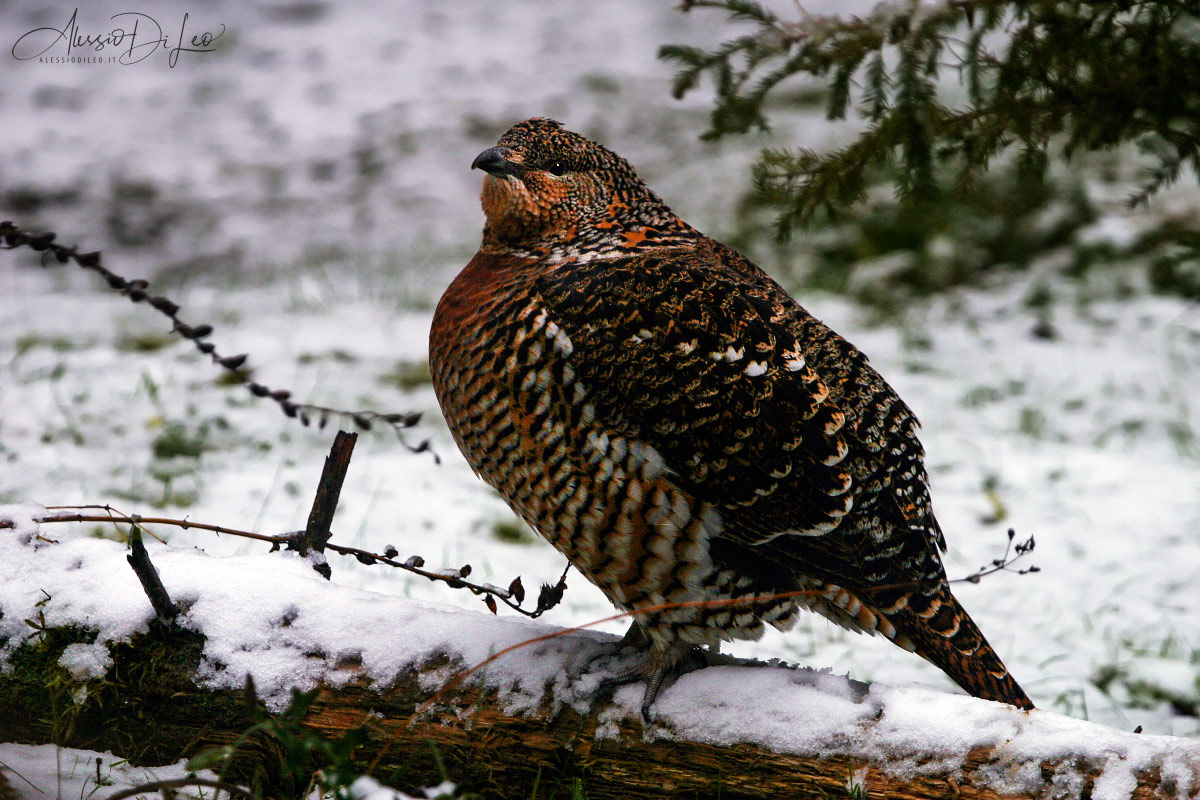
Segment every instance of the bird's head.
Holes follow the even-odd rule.
[[[625,159],[579,134],[564,129],[560,122],[545,118],[533,118],[513,125],[500,139],[497,145],[480,153],[471,165],[488,173],[483,182],[482,203],[486,218],[483,240],[484,251],[566,260],[633,253],[639,248],[667,245],[698,234],[683,222],[644,183]]]

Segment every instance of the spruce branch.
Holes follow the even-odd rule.
[[[993,159],[1011,149],[1021,178],[1042,183],[1055,148],[1065,158],[1154,136],[1157,146],[1145,152],[1156,164],[1130,202],[1143,203],[1178,178],[1187,165],[1200,176],[1200,40],[1194,33],[1196,18],[1188,4],[1158,0],[1104,0],[1088,3],[1047,0],[950,0],[940,3],[882,2],[868,15],[847,18],[801,14],[789,21],[745,0],[690,0],[681,8],[723,10],[734,25],[751,27],[711,50],[673,43],[660,49],[660,58],[681,65],[673,88],[677,98],[695,89],[707,74],[717,91],[705,140],[770,127],[772,94],[790,79],[820,79],[828,88],[826,115],[842,119],[853,108],[867,125],[855,140],[830,153],[764,151],[755,167],[755,183],[765,201],[779,210],[777,229],[781,236],[822,209],[839,210],[863,198],[870,177],[865,166],[891,163],[896,166],[896,195],[907,204],[923,203],[949,191],[970,191]],[[967,91],[965,101],[944,90],[943,71],[955,73]],[[938,181],[948,165],[958,176],[948,187]]]

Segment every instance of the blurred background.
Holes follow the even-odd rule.
[[[1154,243],[1163,226],[1196,226],[1200,197],[1193,175],[1135,212],[1125,202],[1140,168],[1136,152],[1117,149],[1052,169],[1053,181],[1029,193],[997,166],[974,200],[905,211],[885,183],[838,220],[820,219],[780,245],[752,185],[749,167],[764,146],[799,145],[822,151],[845,143],[861,122],[824,120],[824,85],[798,80],[774,100],[771,132],[701,142],[712,104],[709,86],[672,100],[672,67],[655,56],[667,42],[710,47],[738,32],[725,16],[642,0],[395,2],[170,2],[143,8],[107,0],[77,9],[80,34],[112,31],[114,14],[140,10],[170,39],[219,32],[212,52],[143,51],[137,64],[111,63],[121,48],[71,50],[85,62],[18,60],[11,49],[29,30],[67,27],[72,8],[33,0],[0,0],[0,217],[103,253],[106,265],[128,278],[143,278],[182,306],[181,319],[212,324],[222,353],[249,353],[255,378],[309,403],[426,414],[408,441],[429,439],[440,460],[406,451],[389,432],[366,434],[358,443],[335,526],[335,541],[381,551],[388,543],[437,567],[471,564],[479,581],[505,585],[519,573],[528,587],[556,580],[565,562],[515,518],[459,457],[438,413],[425,362],[429,320],[440,293],[477,247],[483,221],[471,159],[517,120],[550,115],[622,154],[685,220],[746,252],[819,316],[862,348],[923,420],[935,505],[952,548],[944,560],[954,578],[1004,555],[1007,528],[1036,538],[1038,575],[999,574],[955,590],[1038,705],[1128,729],[1194,735],[1200,730],[1200,452],[1196,387],[1200,385],[1200,276]],[[273,533],[302,528],[332,431],[306,430],[230,384],[148,308],[130,305],[77,267],[45,267],[26,249],[0,255],[0,502],[100,503]],[[814,617],[737,652],[802,662],[867,680],[951,687],[937,670],[883,642],[862,639]],[[334,561],[334,581],[483,610],[479,599],[378,568]],[[546,621],[573,626],[611,613],[605,599],[574,572],[565,601]],[[161,529],[163,539],[228,557],[261,549],[200,533]],[[808,13],[850,13],[870,7],[826,0],[804,4]],[[87,526],[82,535],[115,536],[112,527]]]

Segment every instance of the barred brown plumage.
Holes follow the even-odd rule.
[[[436,310],[429,345],[435,391],[456,441],[474,470],[620,608],[630,610],[690,602],[634,616],[647,644],[645,714],[663,677],[695,646],[758,637],[766,624],[787,628],[802,605],[852,630],[880,634],[928,659],[974,695],[1032,709],[1033,705],[950,591],[939,553],[946,543],[932,511],[916,417],[856,348],[816,319],[749,260],[684,223],[644,184],[624,159],[549,119],[536,118],[515,125],[471,165],[486,170],[482,198],[486,221],[481,249],[448,288]]]

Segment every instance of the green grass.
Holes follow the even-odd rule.
[[[89,348],[92,343],[78,342],[63,336],[45,335],[34,333],[28,333],[18,337],[15,344],[16,356],[18,357],[32,350],[44,348],[57,353],[62,353]]]
[[[490,531],[493,538],[504,543],[525,545],[534,543],[537,539],[526,525],[515,519],[510,520],[498,520],[494,522]]]
[[[412,391],[430,385],[432,381],[428,360],[398,362],[388,371],[379,376],[378,380],[380,384],[394,386],[406,391]]]
[[[118,337],[115,343],[116,349],[123,352],[149,353],[158,351],[180,340],[179,337],[171,334],[148,331],[143,331],[135,333],[125,333]]]

